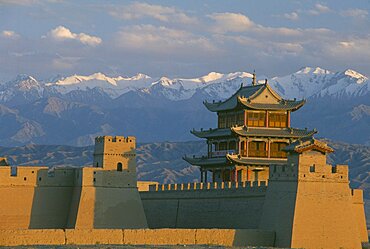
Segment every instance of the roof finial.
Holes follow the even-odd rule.
[[[269,84],[268,83],[267,77],[265,80],[265,85]]]
[[[254,69],[253,74],[253,78],[252,85],[255,86],[256,84],[256,74]]]

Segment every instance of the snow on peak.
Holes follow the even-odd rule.
[[[358,83],[361,83],[369,79],[365,76],[351,69],[348,69],[344,71],[343,74],[350,77],[354,78],[358,80],[360,80],[356,82]]]
[[[316,68],[310,67],[305,67],[301,68],[298,72],[297,70],[296,74],[330,74],[331,72],[329,70],[323,69],[319,67],[314,67]]]
[[[127,79],[134,80],[149,79],[151,79],[151,77],[147,75],[142,73],[139,73],[134,76],[130,78]]]
[[[116,82],[117,81],[113,78],[108,77],[102,73],[98,72],[88,76],[74,75],[58,80],[55,84],[58,85],[63,85],[61,86],[69,85],[78,84],[82,82],[93,81],[99,81],[106,82],[112,85],[117,85]]]
[[[223,77],[224,75],[225,74],[214,72],[210,72],[210,73],[204,76],[199,78],[200,79],[204,82],[208,82],[217,80]]]

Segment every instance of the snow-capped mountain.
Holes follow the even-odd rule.
[[[238,89],[242,83],[246,85],[251,84],[252,73],[238,72],[225,74],[212,72],[204,76],[196,78],[179,78],[171,79],[166,77],[154,78],[144,74],[140,74],[130,77],[110,77],[100,73],[96,73],[88,76],[74,75],[66,77],[57,78],[54,82],[40,82],[31,76],[19,76],[14,80],[0,85],[0,102],[5,103],[11,100],[15,97],[33,100],[43,97],[43,95],[76,95],[76,93],[89,92],[94,89],[106,94],[113,99],[131,91],[136,91],[153,96],[162,97],[172,101],[176,101],[189,99],[197,93],[200,93],[207,98],[224,99],[228,97]],[[295,73],[281,77],[273,77],[268,81],[274,89],[286,98],[308,98],[314,96],[334,96],[339,97],[344,95],[355,96],[362,96],[370,92],[369,78],[359,73],[349,69],[345,71],[334,73],[324,69],[305,67]]]
[[[246,78],[251,78],[254,76],[252,74],[244,72],[238,72],[226,74],[212,72],[204,76],[198,78],[184,79],[183,78],[177,79],[171,79],[164,77],[160,78],[159,80],[154,82],[148,87],[141,89],[142,92],[158,96],[162,96],[170,100],[175,101],[189,99],[198,91],[204,89],[206,93],[218,98],[223,99],[231,95],[228,92],[233,91],[235,92],[240,86],[240,84],[247,81]],[[219,88],[223,88],[223,91],[214,91],[214,88]]]
[[[252,81],[252,74],[247,72],[223,73],[212,72],[204,76],[193,78],[176,78],[172,79],[167,77],[153,78],[144,74],[138,74],[131,77],[110,77],[101,73],[96,73],[88,76],[74,75],[66,77],[59,77],[46,81],[38,81],[34,77],[21,75],[12,81],[0,84],[0,111],[0,121],[8,126],[0,126],[0,145],[17,145],[29,143],[85,145],[93,142],[94,136],[108,133],[115,134],[131,134],[137,136],[138,141],[189,140],[195,138],[188,132],[193,128],[205,128],[214,127],[217,123],[215,114],[210,112],[202,105],[202,101],[223,100],[235,93],[242,85],[250,85]],[[324,137],[351,142],[370,144],[370,95],[369,78],[352,70],[346,70],[342,72],[331,72],[325,69],[305,67],[292,74],[281,77],[274,77],[269,80],[270,85],[285,98],[304,98],[308,99],[304,107],[292,115],[292,123],[294,127],[303,127],[317,128]],[[257,77],[259,84],[264,83],[264,77]]]
[[[288,76],[278,77],[273,77],[270,82],[274,89],[287,98],[308,98],[314,96],[332,96],[339,97],[344,95],[355,96],[362,96],[370,92],[370,82],[368,78],[359,73],[349,69],[343,72],[334,73],[318,67],[314,68],[306,67]]]
[[[0,102],[9,102],[13,100],[15,102],[29,101],[33,101],[42,97],[44,88],[36,79],[31,76],[23,75],[19,75],[13,80],[0,85]]]
[[[52,89],[60,93],[65,94],[69,93],[73,91],[78,90],[86,91],[90,89],[97,88],[101,89],[111,97],[115,98],[129,91],[133,90],[137,90],[141,88],[150,86],[151,82],[153,81],[151,77],[140,73],[134,76],[130,77],[124,77],[120,76],[116,77],[109,77],[101,73],[96,73],[91,75],[87,76],[74,75],[67,77],[59,79],[54,82],[49,82],[45,84],[45,87]]]

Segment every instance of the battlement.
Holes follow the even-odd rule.
[[[75,176],[78,169],[74,168],[51,168],[39,166],[35,167],[36,166],[6,166],[0,168],[0,186],[54,186],[71,187],[75,185],[76,181]]]
[[[153,184],[149,185],[149,191],[179,191],[214,190],[218,190],[222,189],[224,190],[231,189],[235,189],[256,188],[260,187],[264,188],[267,187],[268,183],[267,181],[247,181],[245,182],[219,182],[197,183],[193,183],[171,184]]]
[[[134,144],[134,146],[136,142],[136,138],[133,136],[126,136],[128,137],[120,136],[99,136],[95,138],[95,144],[104,143],[125,143]]]
[[[325,165],[317,164],[305,164],[297,166],[293,163],[285,165],[274,165],[270,166],[269,177],[270,180],[288,180],[311,181],[324,181],[341,182],[348,183],[348,165],[338,165],[334,166],[326,164]]]

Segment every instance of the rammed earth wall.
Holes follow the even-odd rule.
[[[220,228],[249,229],[258,228],[262,212],[267,186],[248,186],[218,189],[195,189],[190,188],[186,190],[169,190],[141,192],[140,193],[146,216],[149,228]]]
[[[82,245],[105,244],[140,245],[202,245],[239,246],[257,245],[260,246],[273,246],[275,236],[273,231],[252,230],[218,229],[131,229],[111,229],[73,230],[52,229],[42,230],[32,230],[0,230],[0,246],[37,245]]]

